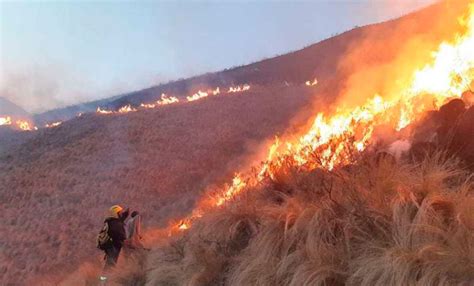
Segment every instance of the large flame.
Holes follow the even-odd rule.
[[[370,144],[374,143],[374,131],[379,125],[399,131],[421,117],[424,112],[438,107],[449,99],[458,97],[471,86],[474,78],[474,4],[470,4],[468,16],[462,20],[466,29],[462,35],[456,35],[454,41],[441,43],[437,51],[433,53],[433,61],[414,71],[411,82],[399,91],[396,96],[387,99],[377,94],[371,97],[361,106],[354,108],[340,108],[332,114],[318,113],[308,131],[295,140],[282,143],[278,139],[271,145],[266,160],[261,166],[254,184],[269,178],[273,178],[278,170],[285,164],[309,170],[316,168],[331,170],[339,166],[351,163],[355,158],[354,154],[364,151]],[[215,207],[221,206],[236,196],[248,186],[252,175],[244,176],[239,174],[234,177],[232,184],[216,196],[212,202]],[[203,211],[199,206],[189,217],[180,222],[184,227],[172,227],[170,231],[188,229],[191,225],[193,220],[201,216]],[[305,82],[309,86],[317,84],[316,80]]]
[[[18,119],[14,120],[11,116],[0,116],[0,126],[11,126],[14,128],[19,129],[23,131],[28,131],[37,130],[38,128],[34,126],[33,125],[30,121],[23,119]]]
[[[37,127],[33,126],[32,125],[31,123],[25,120],[17,120],[16,122],[16,126],[22,130],[24,131],[28,131],[37,130]]]

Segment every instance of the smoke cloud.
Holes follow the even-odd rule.
[[[14,68],[7,67],[3,67],[0,76],[0,96],[7,99],[32,113],[40,113],[48,110],[105,98],[134,90],[156,84],[161,80],[165,80],[165,77],[140,76],[135,79],[117,80],[110,86],[103,86],[103,84],[96,82],[92,77],[86,78],[82,74],[58,65],[32,65],[28,66],[18,66]]]

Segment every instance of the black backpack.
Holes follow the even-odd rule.
[[[105,221],[103,226],[98,235],[97,236],[97,248],[103,250],[105,250],[111,247],[112,245],[112,239],[109,235],[108,233],[109,227],[108,223]]]

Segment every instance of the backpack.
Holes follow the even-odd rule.
[[[104,222],[104,224],[102,228],[97,237],[97,248],[103,250],[105,250],[111,247],[112,245],[112,238],[108,235],[109,226],[107,222]]]

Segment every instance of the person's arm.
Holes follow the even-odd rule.
[[[121,222],[126,222],[124,221],[128,218],[130,210],[129,212],[129,208],[128,207],[125,211],[121,212],[119,219],[123,221]]]

